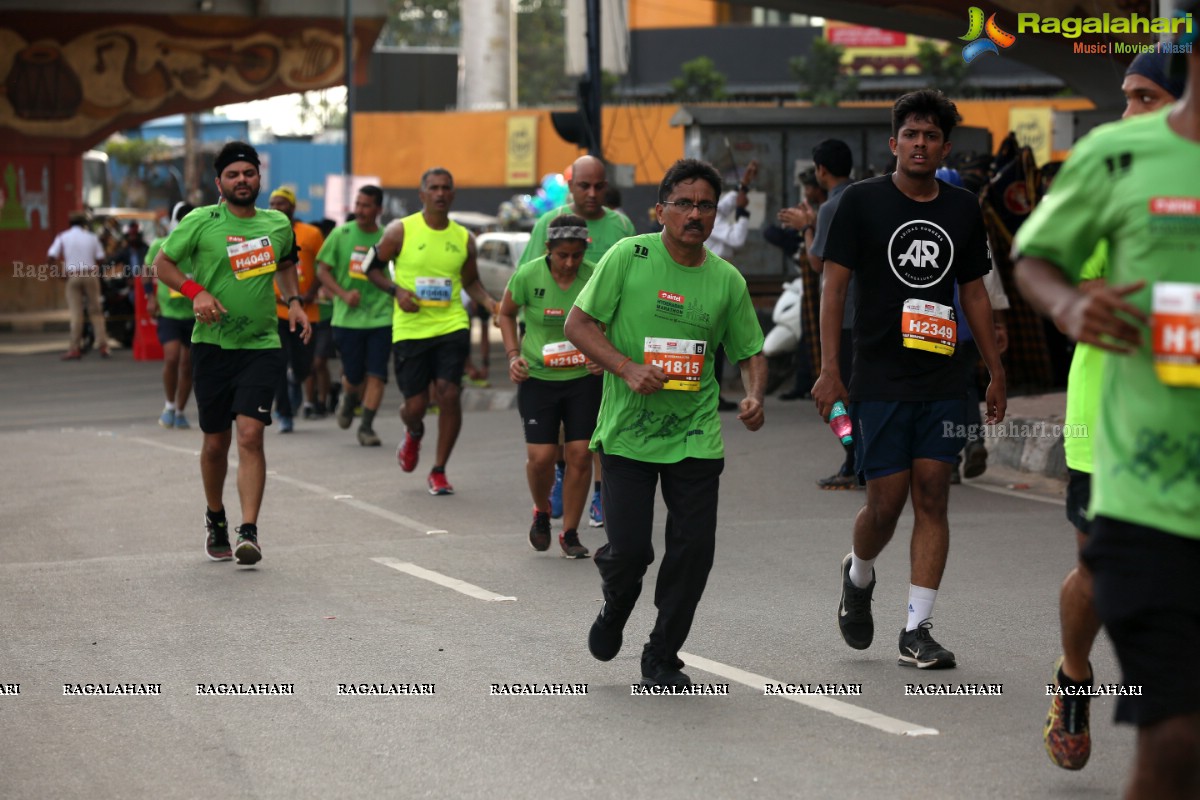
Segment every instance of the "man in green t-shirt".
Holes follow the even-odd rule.
[[[240,565],[253,565],[262,558],[256,523],[267,478],[262,436],[271,420],[271,408],[280,374],[284,368],[276,319],[275,281],[287,301],[290,329],[302,328],[305,343],[312,333],[300,298],[295,269],[296,253],[290,220],[278,211],[254,208],[260,189],[259,157],[253,146],[231,141],[215,156],[216,184],[224,203],[198,208],[182,220],[164,243],[154,263],[159,280],[191,301],[196,323],[192,337],[194,387],[203,439],[200,463],[206,501],[206,553],[211,560],[224,561],[235,557]],[[235,549],[231,550],[222,496],[234,423],[237,428],[239,464],[237,481],[243,519]],[[190,258],[194,279],[186,277],[177,266]]]
[[[611,660],[621,648],[624,627],[640,593],[644,572],[653,559],[651,540],[655,491],[660,479],[668,512],[666,549],[654,599],[660,613],[641,658],[642,683],[649,686],[685,687],[691,684],[677,655],[687,637],[714,558],[719,478],[725,463],[712,354],[720,343],[741,368],[746,392],[737,418],[752,432],[762,427],[766,366],[761,351],[764,338],[744,279],[735,267],[704,248],[714,223],[722,179],[711,164],[693,159],[676,161],[661,181],[656,212],[663,231],[621,240],[606,254],[568,316],[565,335],[585,356],[605,369],[601,409],[591,444],[600,454],[604,472],[603,494],[608,542],[595,553],[605,602],[589,633],[589,650],[598,660]]]
[[[335,297],[331,331],[343,365],[343,389],[337,411],[337,422],[340,428],[348,429],[353,421],[355,409],[361,398],[362,416],[357,438],[361,446],[379,446],[381,441],[373,429],[373,421],[381,404],[387,379],[387,361],[391,346],[392,297],[370,282],[365,268],[370,250],[383,237],[378,221],[383,202],[383,192],[378,186],[367,185],[359,188],[354,207],[355,219],[336,228],[326,240],[318,256],[318,274],[322,285]]]
[[[164,352],[163,383],[166,400],[164,408],[159,418],[159,424],[164,428],[189,429],[190,425],[184,412],[192,387],[191,339],[195,321],[191,302],[179,292],[170,289],[161,281],[156,282],[148,275],[142,280],[147,299],[147,313],[156,319],[157,336]],[[170,225],[172,230],[194,207],[190,204],[180,201],[173,209]],[[167,237],[159,237],[152,242],[147,252],[146,263],[153,263]],[[190,265],[183,261],[179,265],[186,277],[192,278]]]
[[[625,214],[605,207],[603,203],[608,186],[605,163],[594,156],[586,155],[577,159],[572,165],[568,186],[572,199],[570,203],[547,212],[540,217],[530,235],[530,239],[522,254],[521,263],[543,258],[546,252],[547,226],[552,219],[565,214],[580,216],[586,220],[590,240],[585,253],[585,260],[597,263],[616,242],[635,234],[634,226]]]
[[[1138,695],[1118,696],[1116,720],[1138,725],[1138,748],[1128,798],[1193,798],[1200,778],[1197,744],[1200,740],[1200,685],[1194,677],[1200,662],[1200,599],[1192,587],[1200,564],[1200,301],[1200,195],[1195,177],[1200,168],[1200,54],[1193,50],[1186,57],[1188,88],[1180,102],[1167,109],[1096,129],[1077,144],[1046,198],[1022,227],[1016,240],[1018,286],[1024,297],[1076,341],[1106,350],[1100,389],[1103,399],[1095,426],[1089,538],[1081,556],[1093,575],[1095,608],[1116,649],[1126,687],[1137,687]],[[1071,285],[1081,280],[1083,266],[1102,240],[1109,243],[1109,283],[1083,291]]]

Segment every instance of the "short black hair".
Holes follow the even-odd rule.
[[[933,122],[941,129],[944,139],[949,142],[953,130],[962,120],[955,105],[940,91],[929,89],[922,89],[904,95],[897,100],[893,107],[892,118],[892,137],[898,136],[899,130],[910,117],[914,117],[918,120]]]
[[[606,189],[604,201],[603,205],[611,209],[616,209],[620,207],[622,203],[622,197],[619,189],[614,186],[610,183]]]
[[[383,203],[383,192],[380,187],[373,185],[364,185],[358,189],[358,193],[363,194],[371,198],[376,205],[382,207]]]
[[[722,185],[720,174],[712,164],[699,159],[688,159],[684,158],[677,161],[668,169],[660,184],[658,196],[658,202],[665,202],[679,183],[699,179],[705,181],[713,188],[714,197],[720,197]]]
[[[853,167],[853,156],[850,148],[844,141],[837,139],[826,139],[818,144],[812,151],[812,158],[815,165],[825,167],[832,176],[840,178],[849,176]]]
[[[452,174],[445,167],[433,167],[428,169],[422,174],[419,186],[423,192],[426,188],[428,179],[436,175],[445,175],[450,181],[452,190],[454,183]]]
[[[800,184],[804,186],[810,186],[820,188],[820,185],[815,176],[815,168],[810,167],[802,171],[799,175],[797,179]]]

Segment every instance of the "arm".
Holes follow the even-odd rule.
[[[1143,326],[1147,324],[1147,316],[1123,298],[1143,288],[1144,281],[1119,286],[1093,285],[1085,293],[1072,286],[1060,269],[1049,261],[1031,257],[1021,257],[1016,265],[1015,274],[1018,289],[1034,309],[1051,319],[1061,331],[1076,341],[1116,353],[1130,353],[1142,345],[1141,329],[1126,319],[1131,318]]]
[[[374,247],[368,257],[371,261],[366,266],[366,274],[371,283],[394,297],[402,311],[415,314],[420,309],[415,293],[405,290],[398,286],[385,270],[386,264],[399,256],[404,245],[404,230],[402,221],[396,219],[386,227],[382,238]]]
[[[496,315],[504,344],[509,368],[510,379],[515,383],[521,383],[529,377],[528,364],[521,353],[518,331],[517,316],[520,307],[514,301],[510,290],[506,289],[502,300],[499,305]]]
[[[600,323],[577,306],[573,306],[563,327],[567,337],[588,359],[621,378],[635,393],[649,395],[661,390],[666,381],[665,373],[658,367],[638,363],[615,348],[601,330]]]
[[[299,324],[301,330],[301,339],[306,345],[312,335],[311,326],[303,307],[303,300],[299,292],[299,285],[297,275],[297,265],[292,252],[292,257],[282,259],[276,271],[275,280],[280,292],[283,296],[288,310],[289,331],[294,332]]]
[[[826,261],[825,265],[829,272],[825,277],[825,284],[821,298],[820,322],[821,364],[820,374],[812,389],[813,399],[822,418],[827,420],[836,401],[846,402],[848,396],[839,368],[841,333],[845,303],[850,277],[850,270],[834,261]]]
[[[192,296],[192,303],[197,321],[209,324],[219,321],[226,312],[224,306],[212,295],[201,287],[200,291]],[[177,263],[167,255],[165,248],[161,248],[154,262],[155,273],[160,281],[166,284],[169,288],[179,292],[187,280],[183,273],[178,269]],[[199,286],[193,282],[193,286]]]
[[[468,234],[467,256],[463,266],[461,280],[463,288],[471,299],[494,314],[498,313],[499,303],[489,295],[482,285],[478,272],[476,243],[473,234]]]
[[[1006,376],[1002,363],[993,325],[993,312],[982,277],[959,285],[959,299],[981,355],[990,375],[990,381],[985,394],[987,412],[986,423],[993,424],[1004,420],[1006,409]]]
[[[767,377],[767,365],[765,357],[760,353],[738,363],[743,384],[746,389],[746,395],[740,402],[740,410],[738,417],[749,431],[758,431],[765,421],[763,402]]]

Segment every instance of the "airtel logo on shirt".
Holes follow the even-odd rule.
[[[945,230],[935,223],[925,220],[913,220],[903,224],[894,231],[888,243],[888,258],[892,271],[901,282],[910,287],[921,288],[935,285],[945,277],[953,263],[954,245]]]

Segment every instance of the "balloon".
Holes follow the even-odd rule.
[[[568,191],[567,183],[561,174],[548,174],[543,177],[541,185],[541,189],[550,200],[552,208],[562,205],[566,202]]]

